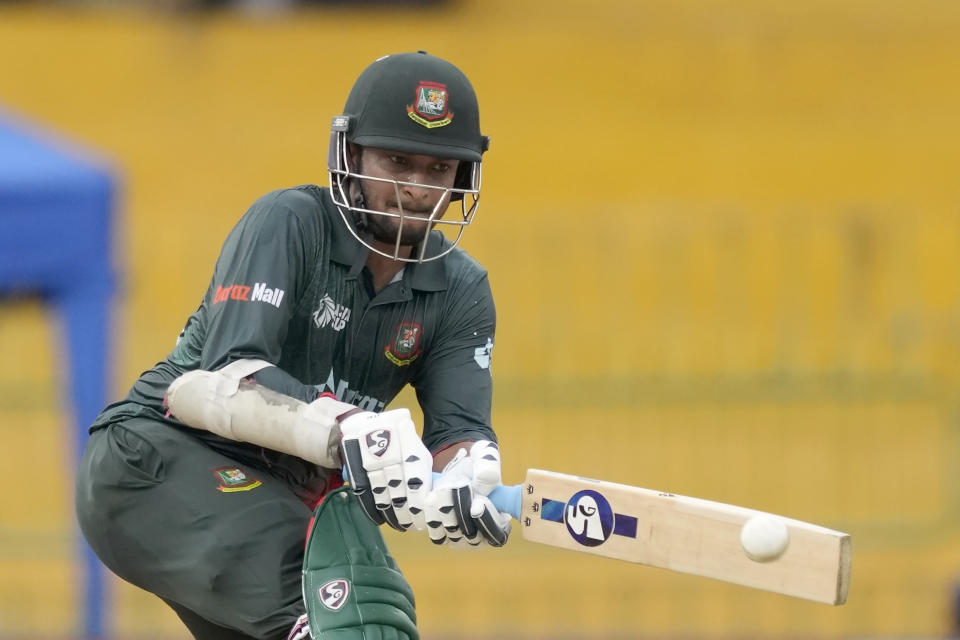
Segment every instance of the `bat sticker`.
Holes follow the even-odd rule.
[[[564,502],[543,498],[540,511],[542,519],[557,522],[563,522],[572,538],[579,544],[590,547],[601,545],[614,535],[636,538],[637,526],[637,518],[628,515],[615,513],[606,498],[598,492],[591,490],[582,490],[573,495],[568,501]]]

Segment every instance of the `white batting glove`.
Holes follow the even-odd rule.
[[[510,533],[510,516],[498,511],[487,496],[501,482],[501,466],[499,449],[495,443],[485,440],[473,443],[468,450],[462,447],[444,469],[440,477],[435,482],[426,502],[426,520],[429,534],[433,543],[477,546],[483,542],[496,547],[504,545]]]
[[[342,436],[341,453],[353,492],[357,495],[366,515],[377,524],[385,522],[403,532],[411,526],[420,531],[426,528],[425,511],[426,498],[432,486],[432,456],[419,437],[408,410],[404,408],[381,413],[363,412],[349,414],[339,421]]]

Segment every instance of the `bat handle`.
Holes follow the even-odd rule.
[[[498,485],[489,495],[489,497],[497,509],[502,512],[507,513],[515,519],[519,521],[522,508],[522,485]]]
[[[522,508],[522,485],[498,485],[489,495],[490,500],[498,510],[511,516],[519,521]],[[434,471],[433,476],[435,481],[442,475]]]

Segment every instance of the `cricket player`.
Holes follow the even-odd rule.
[[[452,64],[423,52],[384,56],[362,72],[348,96],[343,114],[333,118],[328,161],[330,188],[308,185],[274,191],[256,200],[226,238],[201,305],[189,319],[168,357],[140,376],[124,399],[107,407],[93,424],[77,477],[76,508],[83,533],[96,554],[116,575],[164,599],[197,639],[256,638],[417,639],[413,594],[385,547],[377,525],[427,533],[435,543],[502,546],[509,532],[509,517],[496,511],[486,496],[500,480],[500,457],[491,423],[491,353],[494,342],[495,310],[486,271],[456,244],[479,204],[482,156],[489,142],[480,132],[478,104],[470,81]],[[407,383],[413,386],[425,418],[421,439],[406,409],[383,410]],[[351,482],[341,488],[344,467]]]

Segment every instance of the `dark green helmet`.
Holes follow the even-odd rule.
[[[461,215],[459,220],[445,220],[441,211],[432,219],[433,225],[454,225],[458,227],[452,244],[439,255],[426,255],[428,231],[419,243],[419,254],[413,262],[434,259],[446,254],[458,243],[466,226],[470,224],[478,206],[482,155],[489,147],[489,139],[480,133],[478,104],[474,89],[464,74],[449,62],[422,52],[383,56],[365,69],[357,79],[347,99],[343,114],[333,118],[328,162],[331,192],[345,222],[360,242],[378,253],[399,260],[399,235],[394,252],[388,254],[374,247],[354,231],[370,215],[384,215],[403,220],[403,215],[367,209],[359,190],[350,186],[371,178],[351,168],[347,142],[357,145],[461,161],[453,189],[445,189],[451,201],[460,201]]]
[[[347,140],[359,145],[475,162],[480,162],[489,141],[480,133],[478,104],[474,90],[466,76],[451,63],[423,52],[385,56],[371,64],[358,78],[347,99],[343,115],[350,119]]]

